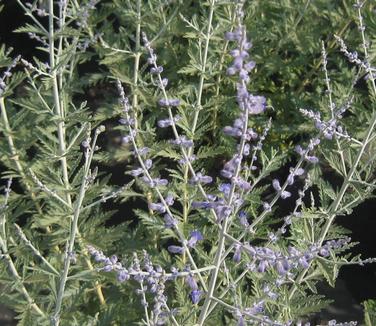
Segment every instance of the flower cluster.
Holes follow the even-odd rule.
[[[320,246],[316,244],[310,245],[307,250],[303,252],[295,247],[289,247],[287,254],[265,247],[255,247],[248,244],[244,245],[240,243],[235,244],[235,249],[233,259],[236,262],[240,262],[242,253],[244,252],[250,257],[251,261],[248,265],[248,269],[263,273],[269,269],[274,268],[281,277],[288,274],[290,270],[300,267],[304,269],[308,268],[310,263],[315,257],[320,256],[325,257],[329,256],[331,250],[336,250],[346,246],[351,240],[349,237],[336,240],[331,240]]]
[[[18,63],[21,59],[21,56],[17,56],[12,62],[6,69],[0,77],[0,96],[1,98],[6,89],[6,79],[11,77],[12,76],[12,72],[11,71]]]

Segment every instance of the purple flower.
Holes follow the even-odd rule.
[[[322,247],[319,252],[320,255],[326,257],[330,255],[328,254],[330,254],[328,249],[324,247]]]
[[[142,180],[148,185],[152,188],[156,187],[157,186],[166,186],[168,184],[168,180],[164,179],[157,178],[153,179],[149,179],[149,177],[145,176],[141,178],[143,179]]]
[[[143,156],[147,154],[148,152],[149,154],[150,149],[148,147],[145,147],[138,149],[138,154],[141,156]]]
[[[211,209],[216,207],[216,203],[213,203],[208,201],[204,201],[202,202],[192,202],[191,206],[195,209]]]
[[[200,231],[196,230],[193,230],[190,235],[190,239],[188,241],[187,245],[192,248],[196,245],[198,241],[200,241],[204,239]]]
[[[281,189],[280,183],[279,180],[275,179],[272,181],[272,185],[273,187],[276,191],[280,191]]]
[[[169,247],[167,248],[169,252],[176,254],[183,254],[184,252],[184,248],[180,246],[173,245],[169,245],[171,246],[167,246]]]
[[[172,194],[168,194],[166,198],[165,197],[165,202],[166,202],[168,206],[170,206],[174,204],[174,198]]]
[[[291,197],[291,193],[287,191],[282,191],[281,196],[282,199],[285,199]]]
[[[240,315],[237,321],[237,326],[244,326],[246,325],[244,319],[245,318],[241,315]]]
[[[159,120],[158,123],[157,123],[160,128],[164,128],[168,127],[172,125],[172,121],[170,119],[167,119],[163,120]]]
[[[246,212],[242,211],[240,211],[238,215],[239,217],[239,221],[240,225],[247,227],[249,226],[249,224],[247,220],[247,216]]]
[[[239,73],[239,77],[240,79],[245,81],[248,82],[249,80],[248,71],[244,69],[241,69]]]
[[[225,126],[227,127],[224,127],[223,132],[227,135],[235,137],[240,137],[242,135],[242,131],[240,129],[229,126]]]
[[[198,290],[193,290],[190,295],[191,299],[193,304],[197,304],[200,300],[201,299],[202,291]]]
[[[257,64],[253,61],[251,61],[247,62],[244,66],[244,69],[248,71],[249,72],[254,69],[254,68],[256,65]]]
[[[264,210],[267,212],[271,212],[272,209],[270,204],[266,202],[264,202],[263,205]]]
[[[173,106],[175,107],[180,105],[180,100],[178,99],[160,99],[158,102],[160,106]]]
[[[138,176],[143,173],[143,169],[142,168],[138,168],[134,170],[131,170],[131,175],[135,177]]]
[[[301,266],[305,269],[307,269],[309,266],[309,261],[306,260],[308,259],[304,256],[300,258],[299,259],[298,261]]]
[[[258,114],[264,111],[265,110],[266,102],[266,98],[262,96],[254,96],[250,94],[248,98],[249,104],[249,108],[250,114]]]
[[[217,216],[217,223],[219,223],[224,219],[228,217],[229,217],[232,212],[232,210],[229,206],[225,205],[217,205],[215,208],[215,209]]]
[[[127,143],[131,142],[132,139],[131,136],[124,136],[122,139],[123,144],[129,144]]]
[[[294,174],[292,173],[290,173],[287,179],[287,181],[288,185],[292,185],[294,182]]]
[[[276,267],[278,274],[283,276],[284,275],[289,271],[290,267],[289,262],[285,259],[281,260],[278,260],[276,264]]]
[[[151,167],[152,165],[152,160],[151,159],[147,159],[145,162],[145,166],[148,171]]]
[[[234,262],[239,263],[241,259],[242,246],[238,244],[235,244],[235,250],[233,258]]]
[[[195,184],[200,183],[207,184],[212,182],[212,177],[208,176],[202,175],[202,173],[198,172],[195,177],[190,180],[191,185],[192,184]]]
[[[233,175],[232,172],[229,171],[225,169],[222,169],[220,172],[221,176],[223,176],[223,177],[228,179],[232,178]]]
[[[176,218],[175,220],[171,215],[167,214],[165,214],[164,217],[165,226],[168,228],[172,228],[176,226],[177,224]]]
[[[197,282],[195,280],[193,276],[194,275],[189,274],[186,278],[186,281],[189,286],[191,289],[192,290],[197,290],[198,288]]]
[[[261,273],[265,272],[266,268],[270,265],[269,264],[266,260],[261,260],[258,266],[257,271]]]
[[[241,29],[238,29],[233,32],[226,32],[225,35],[225,39],[229,41],[239,41],[241,39],[242,33]]]
[[[244,146],[243,153],[244,156],[249,156],[250,152],[250,146],[247,142]]]
[[[156,211],[160,213],[165,213],[166,211],[166,210],[165,206],[161,203],[150,203],[149,206],[150,210]]]
[[[298,176],[301,176],[305,172],[303,168],[298,168],[295,172],[294,174]]]
[[[117,278],[119,282],[123,282],[129,279],[130,277],[129,273],[125,270],[124,269],[120,271],[119,271],[117,275]]]
[[[188,148],[193,146],[193,141],[189,139],[187,139],[187,137],[183,135],[174,140],[170,140],[170,144],[171,143],[175,145],[180,145],[180,146]]]
[[[237,70],[237,69],[233,67],[229,67],[228,69],[227,67],[227,75],[230,75],[231,76],[236,74]]]
[[[298,154],[302,156],[303,154],[304,156],[305,152],[300,145],[297,145],[295,148],[295,150]]]
[[[243,190],[247,191],[251,189],[251,184],[248,182],[239,177],[237,178],[233,178],[232,181],[242,190]]]
[[[163,68],[162,66],[158,66],[156,67],[152,67],[150,71],[152,74],[159,74],[163,72]]]
[[[157,178],[153,179],[153,181],[158,187],[158,185],[163,186],[167,186],[168,182],[168,180],[164,179]]]
[[[317,157],[315,156],[306,156],[306,160],[310,162],[310,163],[317,164],[319,161]]]

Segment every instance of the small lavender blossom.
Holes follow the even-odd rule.
[[[165,226],[168,228],[173,228],[179,223],[169,214],[165,214],[164,217]]]
[[[249,103],[248,102],[250,114],[257,114],[261,113],[265,110],[266,104],[266,98],[262,96],[256,96],[250,95],[248,99]]]
[[[241,190],[248,191],[251,189],[251,184],[243,179],[239,177],[235,178],[234,176],[232,179],[232,182],[238,186]]]
[[[231,207],[227,205],[223,205],[217,204],[214,209],[217,215],[217,223],[221,223],[222,221],[222,220],[226,219],[230,216],[232,212],[232,208]]]
[[[198,290],[193,290],[190,294],[191,300],[193,304],[197,304],[200,300],[201,299],[202,291]]]
[[[193,155],[189,156],[186,160],[186,158],[179,159],[178,163],[182,165],[184,165],[188,163],[188,162],[192,162],[196,160],[197,159],[196,155]]]
[[[186,282],[192,291],[193,290],[197,290],[198,288],[198,287],[197,283],[192,274],[188,274],[186,278]]]
[[[174,123],[169,119],[165,119],[163,120],[159,120],[157,124],[158,124],[158,127],[163,128],[165,128],[170,126]]]
[[[231,136],[236,137],[240,137],[242,135],[242,131],[240,129],[229,126],[225,126],[227,127],[224,127],[223,132],[228,135]]]
[[[244,156],[249,156],[250,152],[250,145],[246,143],[244,146],[243,153]]]
[[[242,211],[240,211],[238,215],[239,219],[240,226],[241,225],[245,227],[248,227],[249,225],[247,218],[247,216],[246,212]]]
[[[306,160],[311,163],[316,164],[319,162],[318,158],[315,156],[306,156]]]
[[[186,148],[189,148],[193,146],[193,141],[189,139],[187,139],[187,137],[183,135],[184,136],[180,136],[176,139],[172,140],[170,140],[170,143],[175,145],[179,145]]]
[[[143,147],[138,149],[138,153],[140,156],[144,156],[150,152],[150,148],[146,147]]]
[[[155,211],[159,212],[160,213],[165,213],[166,211],[166,207],[161,203],[150,203],[149,205],[149,209]]]
[[[263,206],[264,211],[269,212],[271,212],[272,208],[270,204],[266,202],[265,203],[264,201]]]
[[[174,198],[172,194],[168,194],[166,198],[165,197],[165,201],[168,206],[172,206],[174,203]]]
[[[273,188],[277,191],[281,191],[282,188],[281,188],[279,180],[275,179],[272,181]]]
[[[162,66],[158,66],[156,67],[152,67],[150,70],[151,73],[154,74],[161,74],[163,72],[163,68]]]
[[[123,282],[127,280],[129,280],[130,276],[128,272],[126,270],[122,270],[118,273],[117,278],[119,282]]]
[[[153,188],[157,186],[167,186],[168,182],[168,180],[164,179],[157,178],[151,179],[145,176],[142,179],[146,184],[152,188]]]
[[[236,244],[234,248],[235,248],[235,250],[233,258],[234,262],[239,263],[241,259],[241,257],[242,247],[240,245]]]
[[[175,107],[180,105],[180,100],[178,99],[160,99],[158,102],[160,106],[169,107],[167,106]]]
[[[200,231],[196,230],[195,230],[191,232],[190,237],[188,241],[187,245],[192,248],[195,247],[198,241],[202,241],[204,239],[203,236]]]
[[[152,166],[152,160],[151,159],[147,159],[144,164],[146,169],[149,170]]]
[[[291,195],[291,193],[287,191],[283,191],[281,192],[281,191],[282,189],[280,185],[280,184],[279,180],[275,179],[272,182],[273,187],[276,191],[280,192],[282,193],[281,194],[281,198],[284,199],[289,198]]]
[[[136,168],[138,169],[131,170],[130,173],[133,177],[136,177],[142,174],[144,173],[142,172],[144,172],[142,168]]]
[[[130,136],[124,136],[122,139],[122,143],[125,144],[127,144],[131,142],[132,141],[132,137]]]
[[[227,183],[223,183],[219,185],[219,191],[223,193],[226,197],[227,196],[230,194],[231,188],[231,184]]]
[[[174,245],[169,245],[171,246],[167,246],[169,247],[167,248],[169,252],[176,254],[183,254],[185,250],[184,249],[183,247]]]
[[[291,197],[291,193],[288,191],[282,191],[281,193],[281,197],[282,199],[286,199],[290,197]]]
[[[216,203],[211,202],[207,201],[205,201],[199,202],[195,201],[190,205],[195,209],[211,209],[216,207]]]
[[[191,184],[199,184],[197,183],[207,184],[212,182],[212,177],[201,174],[203,173],[198,172],[195,177],[193,177],[190,181]]]
[[[301,156],[305,155],[306,152],[304,151],[300,145],[298,145],[295,147],[295,151]]]

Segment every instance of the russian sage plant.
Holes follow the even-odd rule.
[[[190,2],[172,1],[102,1],[53,0],[28,2],[16,0],[32,23],[18,29],[40,44],[38,49],[48,56],[48,61],[36,58],[31,63],[2,45],[0,59],[1,155],[5,184],[0,217],[0,236],[2,301],[14,310],[22,325],[309,325],[311,316],[331,303],[318,293],[317,284],[324,279],[333,287],[340,268],[353,264],[374,263],[374,259],[351,255],[352,242],[346,230],[336,223],[336,218],[350,213],[353,208],[375,193],[375,69],[372,65],[375,49],[367,35],[362,13],[371,8],[358,0],[354,5],[360,46],[356,53],[341,35],[331,35],[340,53],[328,55],[327,42],[319,42],[322,71],[317,71],[323,88],[315,108],[290,108],[311,126],[284,152],[273,146],[279,121],[273,118],[278,108],[268,96],[267,85],[257,91],[252,80],[262,62],[256,63],[253,54],[252,25],[246,24],[248,13],[254,10],[254,2],[208,0],[194,8]],[[128,182],[117,188],[96,165],[112,158],[105,147],[106,127],[114,124],[113,129],[121,135],[124,167]],[[125,221],[112,227],[106,224],[113,212],[101,209],[102,204],[112,200],[115,208],[119,199],[137,207],[123,212]],[[341,55],[351,70],[341,85],[331,82],[330,60]],[[99,87],[106,87],[103,101],[91,108],[81,100],[89,88],[99,82]],[[328,168],[337,176],[339,187],[331,183],[325,172]],[[173,28],[182,24],[187,31],[183,40]],[[332,319],[327,325],[356,325],[355,321],[339,323]],[[84,75],[80,69],[85,63],[95,67]],[[131,26],[128,31],[115,25],[125,22]],[[100,64],[108,69],[98,72]],[[116,11],[124,8],[124,16]]]

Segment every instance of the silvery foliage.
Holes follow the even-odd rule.
[[[205,325],[209,323],[247,325],[309,325],[309,316],[326,306],[326,299],[317,293],[316,283],[324,279],[333,287],[341,266],[374,262],[373,258],[363,259],[348,252],[354,244],[346,231],[335,223],[338,216],[349,214],[359,203],[372,196],[375,187],[374,158],[376,114],[372,100],[376,96],[375,73],[362,14],[364,3],[355,2],[361,46],[358,52],[353,51],[341,36],[334,35],[340,51],[355,71],[345,93],[330,81],[329,57],[323,41],[321,48],[325,110],[301,108],[300,113],[312,125],[306,141],[299,142],[286,155],[268,145],[270,133],[278,122],[272,119],[274,109],[265,95],[252,90],[252,79],[258,66],[252,56],[253,46],[246,23],[247,1],[226,2],[211,0],[204,3],[201,20],[178,13],[184,3],[171,1],[123,3],[137,23],[125,46],[106,32],[96,32],[105,21],[106,11],[98,0],[79,2],[72,0],[23,2],[16,0],[33,23],[18,30],[29,35],[49,57],[47,63],[37,59],[31,62],[1,47],[0,93],[2,144],[3,178],[7,180],[1,206],[0,229],[1,275],[4,301],[18,313],[21,323],[29,325],[98,325],[141,323],[145,325]],[[118,120],[117,130],[121,131],[121,150],[127,153],[129,183],[118,188],[109,186],[109,177],[102,177],[94,162],[106,161],[105,150],[98,147],[107,133],[104,124],[114,117]],[[109,68],[111,90],[108,94],[120,101],[104,100],[103,107],[91,114],[85,101],[77,105],[79,93],[96,83],[97,74],[78,76],[78,67],[90,59],[95,60],[94,51]],[[167,39],[168,24],[178,19],[187,29],[189,63],[180,69],[181,80],[166,78],[170,63],[159,52],[163,49],[158,42],[162,38],[181,47],[175,38]],[[125,222],[112,228],[105,225],[108,215],[99,208],[106,200],[142,198],[144,202],[136,208],[137,227]],[[323,169],[330,167],[341,181],[337,190],[325,179]],[[222,133],[220,141],[209,139],[211,120]],[[217,117],[224,112],[212,98],[220,94],[225,97],[225,120]],[[130,60],[133,72],[116,67],[119,58]],[[227,155],[217,170],[212,169],[219,152]],[[356,84],[364,79],[368,90],[357,95]],[[292,202],[291,212],[282,216],[278,209]],[[356,325],[356,321],[339,323],[332,319],[327,325]],[[156,21],[140,21],[144,10]],[[287,167],[287,174],[275,173],[282,165]],[[167,25],[156,30],[154,22]],[[360,106],[362,114],[353,121]],[[229,21],[221,19],[225,13]]]

